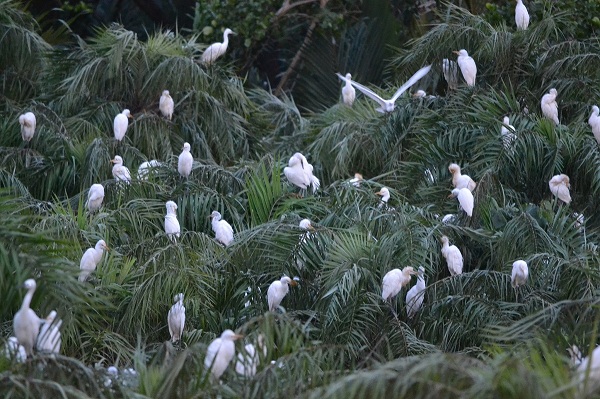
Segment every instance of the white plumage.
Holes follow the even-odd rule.
[[[571,198],[569,188],[570,190],[570,180],[568,176],[563,174],[553,176],[549,182],[549,186],[551,193],[564,202],[568,204],[571,202]]]
[[[41,320],[34,311],[29,307],[36,288],[36,283],[34,279],[27,279],[22,287],[27,288],[27,292],[23,300],[21,308],[15,315],[13,321],[13,326],[14,334],[18,341],[25,349],[27,356],[33,355],[33,350],[39,333]]]
[[[386,187],[382,187],[379,191],[374,194],[381,196],[381,204],[379,205],[386,205],[389,200],[391,195],[390,194],[389,189]]]
[[[594,136],[599,145],[600,145],[600,120],[599,111],[600,111],[598,106],[594,105],[593,107],[592,105],[592,112],[588,120],[588,122],[592,130]]]
[[[289,291],[289,286],[295,286],[298,284],[293,280],[287,276],[283,276],[280,280],[277,280],[270,284],[267,293],[267,297],[268,301],[269,311],[275,311],[276,307],[277,309],[285,296]]]
[[[463,257],[459,249],[454,245],[449,245],[449,240],[447,236],[442,236],[441,240],[443,245],[441,250],[442,254],[446,260],[451,276],[458,275],[462,273],[463,265]]]
[[[114,118],[114,122],[113,126],[114,132],[114,136],[117,141],[121,141],[124,137],[126,133],[128,126],[128,119],[132,117],[129,110],[125,109],[119,114]]]
[[[180,341],[182,337],[185,324],[185,308],[183,304],[184,294],[179,292],[174,298],[175,304],[171,308],[168,313],[168,324],[169,330],[171,337],[171,341],[174,342]]]
[[[460,206],[466,213],[470,218],[473,212],[474,206],[474,199],[473,195],[469,189],[465,188],[454,188],[450,196],[458,199]]]
[[[459,165],[455,163],[451,163],[448,168],[452,175],[452,183],[455,188],[466,188],[472,192],[476,187],[476,183],[469,175],[465,175],[461,174],[461,169]]]
[[[405,267],[401,270],[397,268],[392,270],[385,274],[383,278],[382,285],[382,296],[383,300],[390,300],[398,294],[403,287],[409,284],[411,279],[411,275],[417,274],[412,267],[408,266],[409,267]]]
[[[167,212],[165,218],[164,226],[166,234],[171,241],[176,241],[176,238],[180,238],[180,225],[178,221],[176,211],[178,208],[177,204],[173,201],[169,201],[165,203]]]
[[[458,89],[458,66],[456,62],[445,58],[442,62],[442,67],[443,75],[448,84],[449,89]]]
[[[9,337],[5,344],[4,354],[6,358],[11,359],[15,359],[17,362],[22,363],[26,361],[27,355],[25,349],[18,341],[17,337],[11,336],[13,337]]]
[[[578,381],[580,395],[576,397],[587,397],[587,395],[595,391],[600,385],[600,346],[598,346],[594,349],[589,357],[583,357],[578,347],[573,344],[573,347],[568,349],[571,356],[572,362],[576,368],[576,377]]]
[[[212,63],[226,52],[228,45],[229,40],[228,37],[229,34],[235,34],[231,29],[227,28],[223,34],[223,43],[218,42],[211,44],[204,52],[201,57],[201,63],[208,65]]]
[[[363,178],[362,174],[358,173],[354,173],[354,178],[350,179],[349,182],[351,184],[355,187],[360,187],[360,184],[363,179]]]
[[[228,365],[235,355],[235,346],[234,341],[242,337],[243,336],[235,334],[232,330],[227,329],[221,334],[220,338],[217,338],[211,342],[207,349],[207,353],[204,362],[206,369],[210,369],[214,378],[218,380],[225,371]]]
[[[526,284],[528,277],[528,266],[526,262],[522,260],[518,260],[513,263],[512,269],[511,280],[511,285],[516,288],[522,285]]]
[[[160,98],[159,103],[159,109],[163,116],[171,120],[174,110],[174,102],[168,90],[164,90]]]
[[[304,155],[298,152],[289,159],[288,166],[284,168],[284,173],[289,182],[303,189],[307,189],[310,185],[315,193],[320,186],[320,182],[318,178],[313,175],[313,166],[309,163]]]
[[[464,49],[457,51],[453,52],[458,55],[457,62],[462,74],[464,79],[468,86],[474,86],[475,84],[477,72],[477,67],[475,62],[473,58],[469,56],[468,52]]]
[[[551,88],[548,93],[543,96],[541,100],[541,109],[544,116],[549,119],[553,121],[556,125],[560,124],[558,116],[558,105],[556,99],[557,95],[557,91],[555,88]]]
[[[342,96],[344,104],[349,105],[347,106],[352,106],[355,99],[356,93],[355,89],[354,88],[351,83],[351,79],[352,77],[350,73],[347,73],[345,77],[346,77],[345,85],[342,89]]]
[[[101,184],[93,184],[90,188],[88,195],[88,199],[86,203],[86,206],[90,212],[94,212],[100,209],[105,195],[104,188]]]
[[[19,122],[21,126],[21,132],[23,140],[29,142],[33,137],[35,133],[36,125],[36,119],[35,115],[31,112],[26,113],[19,116]]]
[[[191,174],[193,163],[193,157],[190,151],[191,148],[189,143],[185,142],[183,148],[182,152],[179,156],[178,161],[178,171],[180,175],[186,178]]]
[[[130,172],[128,168],[123,165],[123,161],[122,156],[116,155],[114,159],[110,161],[114,164],[112,171],[113,177],[118,181],[122,181],[126,183],[126,184],[130,184],[131,178]]]
[[[309,219],[302,219],[299,224],[299,227],[304,230],[309,230],[313,231],[314,229]]]
[[[501,135],[503,143],[505,148],[509,148],[516,138],[516,135],[514,134],[515,130],[514,126],[510,125],[510,120],[508,116],[504,116],[503,119],[503,124],[501,128]]]
[[[83,255],[80,262],[80,274],[78,280],[82,282],[86,281],[89,276],[96,268],[99,262],[101,261],[104,251],[109,249],[104,240],[99,240],[95,245],[95,247],[87,249]]]
[[[59,319],[55,321],[57,314],[53,309],[43,322],[37,339],[36,348],[38,352],[56,353],[60,353],[61,343],[61,337],[60,328],[62,324],[62,320]]]
[[[528,28],[530,17],[527,9],[521,0],[517,0],[517,3],[515,9],[515,19],[516,25],[518,30],[524,30]]]
[[[137,174],[138,180],[147,180],[149,175],[149,174],[153,172],[153,169],[157,168],[161,166],[160,162],[156,160],[149,160],[151,161],[146,161],[141,164],[138,168],[138,170]]]
[[[406,300],[407,315],[410,319],[416,314],[421,307],[423,302],[424,297],[425,283],[424,274],[425,270],[423,267],[419,267],[417,282],[407,293]]]
[[[233,229],[231,225],[225,220],[221,220],[222,216],[218,211],[214,211],[210,214],[212,230],[214,231],[216,240],[228,247],[232,242],[234,237],[233,234]]]
[[[238,353],[235,369],[237,373],[246,377],[251,377],[256,374],[257,368],[260,363],[260,355],[253,344],[250,343],[245,345],[243,352]],[[257,337],[257,346],[259,350],[262,349],[263,357],[267,357],[267,349],[264,343],[264,338],[262,334]]]

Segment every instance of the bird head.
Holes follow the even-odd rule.
[[[107,245],[104,240],[100,240],[96,243],[95,248],[97,249],[101,249],[109,251],[110,249]]]
[[[358,173],[355,173],[354,176],[355,179],[359,180],[363,180],[363,178],[362,174]]]
[[[233,341],[243,338],[245,336],[238,334],[234,333],[232,330],[228,329],[221,334],[221,338],[224,339],[232,340]]]
[[[184,297],[184,294],[182,293],[180,293],[174,296],[174,301],[176,302],[183,301]]]
[[[422,98],[426,96],[426,92],[425,91],[420,89],[421,90],[417,90],[412,96],[415,98]]]
[[[287,276],[283,276],[280,280],[282,283],[287,284],[290,286],[297,286],[298,283],[294,280]]]
[[[311,223],[312,222],[308,219],[304,219],[300,221],[299,226],[301,228],[305,230],[315,231],[313,230],[315,230]]]
[[[375,193],[376,195],[385,196],[389,195],[389,189],[386,187],[384,187],[380,189],[381,190]]]
[[[183,151],[187,151],[189,152],[191,148],[190,144],[186,142],[185,142],[183,147]]]
[[[449,172],[453,175],[456,173],[460,173],[461,171],[461,169],[459,165],[455,163],[451,163],[448,167]]]
[[[225,36],[230,35],[228,34],[236,35],[236,33],[235,32],[228,28],[226,30],[225,28],[224,35]]]
[[[33,279],[29,279],[25,281],[23,285],[23,288],[30,289],[35,289],[36,287],[36,281]]]
[[[448,237],[444,235],[444,236],[441,237],[441,240],[442,244],[448,244],[449,242],[449,241]]]
[[[348,73],[345,75],[346,79],[351,80],[352,76],[350,73]]]
[[[557,95],[557,90],[555,88],[551,88],[549,91],[549,93],[555,96]]]
[[[218,211],[213,211],[209,217],[210,218],[214,220],[220,220],[222,216],[221,215]]]
[[[126,116],[131,119],[134,117],[131,114],[129,109],[124,109],[126,110],[123,110],[122,114],[126,115]]]
[[[163,97],[164,96],[170,97],[170,93],[169,90],[164,90],[162,93]]]
[[[116,155],[110,162],[119,165],[119,164],[121,165],[123,164],[123,160],[121,156]]]
[[[593,107],[592,105],[592,112],[596,114],[598,114],[600,112],[600,108],[598,106],[594,105]]]
[[[468,56],[468,52],[464,49],[461,49],[457,51],[453,51],[453,53],[458,55],[461,56]]]
[[[177,204],[173,201],[167,201],[166,203],[166,207],[167,211],[173,211],[173,212],[178,209],[178,208]]]
[[[454,198],[458,196],[460,192],[460,189],[456,188],[451,191],[451,192],[448,196],[448,198]]]

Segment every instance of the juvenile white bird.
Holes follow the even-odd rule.
[[[442,62],[442,67],[443,75],[448,85],[449,89],[454,90],[458,88],[458,66],[456,62],[445,58]]]
[[[212,230],[214,231],[216,240],[226,246],[229,246],[232,242],[234,238],[233,233],[233,229],[231,225],[225,220],[221,220],[222,216],[218,211],[214,211],[210,214]]]
[[[452,183],[455,188],[467,188],[471,192],[476,188],[476,184],[474,180],[468,175],[464,175],[461,173],[461,169],[459,165],[455,163],[451,163],[448,167],[448,169],[452,175]]]
[[[157,168],[161,166],[160,162],[156,160],[149,160],[151,161],[146,161],[141,164],[138,168],[138,170],[137,174],[138,180],[147,180],[149,175],[149,174],[153,172],[153,169]]]
[[[238,353],[235,369],[237,373],[246,377],[251,377],[256,374],[257,368],[260,363],[260,355],[255,346],[251,343],[245,345],[243,352]],[[257,346],[260,351],[262,348],[263,357],[267,357],[267,349],[264,343],[264,337],[261,333],[257,339]]]
[[[201,63],[208,65],[212,64],[216,59],[223,55],[226,51],[228,46],[229,40],[228,38],[229,34],[235,34],[231,29],[227,28],[223,34],[223,43],[218,42],[211,44],[204,52],[201,57]]]
[[[277,280],[270,284],[267,293],[267,297],[268,301],[269,311],[275,311],[279,306],[281,302],[285,296],[289,291],[289,286],[296,286],[298,283],[287,276],[283,276],[280,280]]]
[[[86,206],[91,213],[96,211],[100,209],[105,195],[104,191],[104,187],[100,184],[93,184],[90,188],[88,195],[88,199],[86,203]]]
[[[56,353],[60,353],[61,343],[61,337],[60,328],[62,324],[62,320],[59,319],[55,321],[57,315],[56,311],[52,310],[45,320],[44,320],[37,338],[36,348],[38,352]]]
[[[160,98],[159,103],[159,109],[163,116],[171,120],[174,110],[174,102],[168,90],[164,90]]]
[[[31,112],[26,113],[19,116],[19,122],[21,126],[21,132],[23,141],[29,142],[33,137],[35,133],[36,125],[36,119],[35,115]]]
[[[123,165],[123,161],[122,156],[116,155],[114,159],[109,162],[114,164],[112,171],[113,176],[117,181],[121,181],[127,184],[130,184],[131,178],[130,172],[128,168]]]
[[[191,148],[189,143],[185,142],[183,148],[182,152],[179,156],[178,161],[178,171],[181,176],[188,178],[191,173],[193,164],[193,157],[190,151]]]
[[[355,99],[356,93],[355,89],[354,88],[351,83],[351,79],[352,77],[350,73],[347,73],[345,77],[346,77],[345,85],[342,89],[342,93],[343,103],[349,106],[352,106]]]
[[[358,173],[354,173],[354,178],[350,179],[349,182],[351,184],[355,187],[360,187],[360,184],[363,179],[363,178],[362,174]]]
[[[413,267],[407,266],[401,270],[397,268],[392,270],[385,274],[383,278],[382,285],[382,299],[385,301],[390,300],[398,294],[403,287],[409,284],[411,279],[411,275],[417,274]]]
[[[167,212],[165,216],[165,220],[164,225],[165,231],[169,239],[174,242],[180,237],[180,225],[178,221],[176,212],[178,208],[177,204],[173,201],[169,201],[165,203]]]
[[[452,190],[452,191],[449,197],[457,198],[459,202],[460,206],[466,213],[470,218],[473,212],[474,206],[474,199],[473,195],[469,189],[465,188],[460,189],[456,188]]]
[[[558,116],[558,105],[556,99],[557,95],[557,91],[555,88],[551,88],[547,94],[544,94],[541,100],[541,109],[544,116],[549,119],[553,121],[556,125],[560,124]]]
[[[406,83],[405,83],[398,89],[391,99],[385,100],[370,89],[354,81],[350,80],[338,73],[337,76],[344,81],[351,84],[365,95],[378,103],[380,107],[376,109],[378,112],[385,113],[392,112],[395,107],[395,101],[408,89],[418,81],[430,71],[431,65],[419,69]]]
[[[517,138],[515,134],[514,135],[515,130],[514,126],[510,125],[510,120],[508,116],[504,116],[503,119],[503,124],[501,128],[501,137],[505,148],[509,148],[516,138]]]
[[[13,326],[14,334],[18,341],[25,349],[27,355],[29,356],[33,355],[33,350],[39,333],[41,320],[34,311],[29,307],[36,288],[36,283],[34,279],[27,279],[22,287],[27,288],[27,292],[23,300],[21,308],[15,315],[13,321]]]
[[[563,174],[553,176],[549,182],[549,186],[551,193],[564,202],[568,204],[571,202],[571,198],[569,188],[570,190],[570,180],[568,176]]]
[[[381,200],[380,206],[387,205],[388,202],[391,196],[388,188],[386,187],[382,187],[379,191],[374,194],[381,196],[382,197]]]
[[[418,272],[417,282],[407,293],[406,297],[406,301],[407,314],[408,318],[412,318],[418,311],[421,307],[424,299],[425,281],[424,274],[425,270],[421,265]]]
[[[463,257],[459,249],[454,245],[449,245],[449,240],[447,236],[442,236],[441,240],[443,245],[441,250],[442,254],[446,260],[451,276],[458,275],[462,274],[463,264]]]
[[[185,324],[185,308],[183,304],[184,294],[179,292],[174,298],[175,304],[171,308],[168,313],[168,324],[169,330],[171,337],[171,341],[174,343],[181,340]]]
[[[517,3],[515,9],[515,19],[516,25],[518,30],[524,30],[528,28],[530,17],[527,9],[521,0],[517,0]]]
[[[465,49],[458,50],[453,52],[458,55],[457,62],[462,74],[464,79],[468,86],[474,86],[475,84],[477,72],[477,67],[475,62],[473,58],[469,56],[467,51]]]
[[[114,118],[114,122],[113,126],[114,132],[114,136],[117,141],[121,141],[124,137],[126,133],[128,126],[128,119],[133,118],[128,109],[124,109],[123,111]]]
[[[313,189],[314,194],[320,186],[320,182],[318,178],[313,175],[313,166],[309,164],[305,156],[297,151],[289,160],[288,166],[284,168],[284,173],[289,182],[299,187],[304,190],[311,186]]]
[[[13,337],[9,337],[5,344],[4,354],[6,358],[10,359],[14,359],[20,363],[26,362],[27,354],[24,347],[20,345],[16,337],[12,336]]]
[[[88,248],[83,255],[80,262],[80,274],[78,280],[81,282],[85,282],[91,273],[94,271],[101,260],[105,250],[109,250],[109,248],[106,244],[104,240],[100,240],[96,243],[94,248]]]
[[[528,277],[528,266],[526,262],[522,260],[518,260],[513,263],[512,269],[511,280],[511,285],[515,288],[526,284]]]
[[[588,122],[591,128],[595,138],[599,145],[600,145],[600,117],[599,115],[600,111],[598,106],[594,105],[593,107],[592,105],[592,112],[588,120]]]
[[[225,371],[228,365],[235,355],[235,346],[234,341],[244,337],[241,335],[236,334],[231,330],[227,329],[221,334],[220,338],[217,338],[211,342],[207,349],[207,353],[204,362],[205,368],[210,369],[213,376],[217,381],[219,379]]]

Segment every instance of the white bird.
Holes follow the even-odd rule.
[[[112,170],[113,177],[118,181],[122,181],[126,183],[126,184],[130,184],[131,178],[130,172],[128,168],[123,165],[123,161],[122,156],[116,155],[114,159],[109,162],[114,163]]]
[[[571,355],[572,362],[576,368],[576,374],[579,384],[579,390],[583,395],[577,397],[586,397],[586,395],[595,391],[600,384],[600,346],[598,346],[594,349],[589,357],[583,357],[578,347],[574,345],[570,348],[568,350]]]
[[[101,261],[104,251],[109,249],[104,240],[100,240],[96,243],[94,248],[88,248],[83,255],[80,262],[80,274],[78,280],[81,282],[85,282],[89,276],[96,268],[99,262]]]
[[[442,236],[441,240],[443,245],[441,250],[442,254],[446,260],[451,276],[458,275],[462,273],[463,265],[463,257],[459,249],[454,245],[449,245],[449,240],[447,236]]]
[[[39,333],[41,320],[34,311],[29,307],[36,288],[36,283],[34,279],[27,279],[22,287],[27,288],[27,292],[23,300],[21,308],[15,315],[13,321],[13,326],[14,334],[18,341],[25,349],[27,355],[33,355],[33,350]]]
[[[445,58],[442,62],[442,67],[443,75],[448,84],[449,89],[458,89],[458,66],[456,62]]]
[[[442,223],[446,224],[450,224],[454,223],[455,219],[456,219],[456,215],[452,214],[446,214],[442,219]]]
[[[235,369],[237,373],[246,377],[251,377],[255,375],[260,361],[260,355],[255,346],[251,343],[245,345],[243,352],[238,353]],[[257,339],[257,346],[259,350],[262,349],[263,357],[267,357],[267,349],[264,343],[264,337],[261,333]]]
[[[100,209],[105,195],[104,188],[101,184],[93,184],[90,188],[88,194],[88,198],[86,204],[87,209],[88,207],[89,212],[94,212]]]
[[[211,342],[207,349],[207,353],[204,362],[206,369],[210,369],[213,376],[218,381],[235,355],[235,346],[234,341],[244,337],[241,335],[237,335],[231,330],[227,329],[221,334],[220,338],[217,338]]]
[[[517,0],[515,11],[515,19],[516,25],[518,30],[524,30],[528,28],[530,17],[527,9],[521,0]]]
[[[229,40],[228,37],[229,34],[235,34],[231,29],[227,28],[223,34],[223,43],[218,42],[211,44],[204,52],[201,57],[201,63],[208,65],[212,63],[226,52],[228,45]]]
[[[381,106],[375,110],[382,113],[392,112],[395,107],[395,101],[408,89],[428,73],[432,66],[430,65],[420,69],[405,83],[399,88],[390,100],[385,100],[370,89],[354,81],[350,80],[338,73],[337,76],[344,81],[351,84],[365,95],[378,103]]]
[[[171,120],[174,110],[174,102],[168,90],[164,90],[160,98],[159,103],[159,109],[163,116]]]
[[[37,338],[36,348],[38,352],[60,353],[61,343],[61,334],[59,330],[62,324],[62,320],[55,321],[57,314],[53,309],[43,322]]]
[[[569,190],[570,188],[570,180],[568,176],[563,174],[553,176],[549,182],[549,187],[551,192],[558,198],[564,202],[568,204],[571,202],[571,198]]]
[[[407,266],[401,270],[397,268],[392,270],[385,274],[383,278],[382,285],[382,296],[383,300],[390,300],[398,294],[403,287],[409,284],[411,279],[411,275],[417,274],[413,267]]]
[[[381,200],[380,206],[387,205],[388,202],[390,198],[390,193],[388,188],[386,187],[382,187],[379,191],[374,194],[381,196],[382,197]]]
[[[119,114],[114,118],[114,122],[113,126],[114,132],[114,136],[117,141],[121,141],[124,137],[126,133],[128,126],[128,119],[132,117],[129,110],[125,109]]]
[[[352,77],[350,73],[347,73],[345,77],[347,79],[343,88],[342,89],[342,93],[343,103],[349,106],[352,106],[355,99],[356,93],[355,89],[354,88],[351,83],[351,79]]]
[[[147,180],[149,175],[153,170],[155,168],[157,168],[161,166],[160,162],[156,160],[149,160],[151,161],[146,161],[141,164],[138,168],[138,170],[137,174],[138,180]]]
[[[426,97],[426,92],[423,90],[417,90],[413,95],[413,97],[418,98],[422,98]]]
[[[592,107],[592,113],[589,118],[588,122],[591,127],[592,131],[597,142],[600,144],[600,124],[599,107],[595,105],[593,106]]]
[[[268,301],[269,311],[275,311],[276,307],[277,309],[285,296],[289,291],[289,286],[296,286],[298,283],[287,276],[283,276],[280,280],[277,280],[270,284],[267,293],[267,297]]]
[[[302,219],[299,224],[299,227],[304,230],[308,230],[313,231],[315,230],[311,223],[312,222],[308,219]]]
[[[165,216],[165,220],[164,225],[165,231],[169,239],[174,242],[180,237],[180,225],[178,221],[176,211],[178,208],[177,204],[173,201],[169,201],[165,203],[167,212]]]
[[[221,220],[222,216],[218,211],[213,211],[209,217],[212,219],[211,222],[212,229],[215,233],[216,240],[226,246],[229,246],[232,242],[234,237],[233,234],[233,229],[231,225],[225,220]]]
[[[284,173],[289,182],[299,187],[304,190],[311,186],[313,189],[314,194],[320,186],[320,182],[318,178],[313,175],[313,166],[309,163],[304,155],[298,152],[297,152],[288,160],[288,166],[284,168]]]
[[[458,55],[457,62],[462,74],[464,79],[468,86],[474,86],[476,78],[477,72],[477,67],[475,62],[472,57],[470,57],[465,49],[461,49],[460,51],[452,51]]]
[[[557,91],[555,88],[551,88],[547,94],[544,94],[541,100],[541,109],[544,116],[549,119],[553,121],[556,125],[560,124],[558,116],[558,105],[556,99],[557,95]]]
[[[511,284],[514,289],[527,283],[528,276],[528,266],[526,262],[522,260],[518,260],[513,263],[512,269],[511,280]]]
[[[501,128],[501,135],[503,143],[505,148],[509,148],[516,138],[517,138],[515,134],[514,135],[515,130],[514,126],[510,125],[510,120],[508,116],[504,116],[503,119],[503,124]]]
[[[15,359],[17,362],[22,363],[26,361],[27,355],[24,346],[20,345],[16,337],[12,336],[13,337],[9,337],[5,344],[5,357],[9,359]]]
[[[452,174],[452,183],[455,188],[467,188],[471,192],[476,188],[476,184],[474,180],[468,175],[464,175],[461,173],[461,169],[459,165],[455,163],[451,163],[448,167],[449,172]]]
[[[168,324],[169,330],[171,337],[171,341],[174,342],[180,341],[182,337],[185,324],[185,308],[183,304],[184,294],[179,292],[174,298],[175,304],[171,308],[168,313]]]
[[[424,274],[425,270],[423,267],[419,267],[418,275],[417,279],[417,283],[407,292],[406,299],[407,317],[412,318],[416,314],[422,305],[424,297],[425,283]]]
[[[474,206],[474,199],[473,195],[469,189],[465,188],[460,189],[456,188],[451,191],[450,197],[457,198],[459,202],[460,206],[466,213],[471,218]]]
[[[21,126],[21,132],[23,141],[29,142],[33,137],[35,133],[36,125],[36,119],[35,115],[31,112],[26,113],[19,116],[19,122]]]
[[[193,157],[190,152],[190,144],[186,142],[183,147],[182,153],[179,155],[178,162],[178,171],[181,176],[188,178],[191,173],[193,164]]]
[[[362,174],[358,173],[354,173],[354,178],[350,179],[349,182],[351,184],[355,187],[360,187],[360,183],[363,179],[363,178]]]

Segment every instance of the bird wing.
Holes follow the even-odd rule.
[[[341,79],[346,82],[348,82],[351,84],[365,95],[380,104],[382,107],[385,106],[385,100],[370,89],[352,80],[349,80],[337,72],[337,76]]]
[[[95,201],[99,199],[104,197],[104,195],[105,194],[101,193],[99,189],[94,188],[94,189],[90,191],[89,196],[89,201]]]
[[[279,291],[279,285],[282,284],[278,281],[276,281],[270,284],[267,292],[267,296],[269,309],[270,311],[274,310],[275,307],[278,306],[281,301],[282,298],[280,298]]]
[[[472,212],[474,207],[474,198],[469,189],[461,189],[458,196],[458,199],[461,206],[469,216],[472,216]]]
[[[403,84],[396,92],[390,101],[393,102],[409,88],[428,73],[431,69],[431,65],[419,69],[415,74],[412,75],[410,79]]]
[[[382,286],[382,298],[387,299],[396,295],[399,291],[400,283],[401,283],[400,274],[401,273],[398,269],[394,269],[386,274],[383,279]]]
[[[453,245],[448,248],[446,252],[446,259],[450,270],[453,275],[462,273],[463,263],[463,259],[462,255],[459,249]]]
[[[218,339],[213,340],[209,346],[208,346],[204,364],[206,368],[210,368],[212,366],[215,359],[220,349],[222,344],[222,339],[220,338],[216,338]]]

